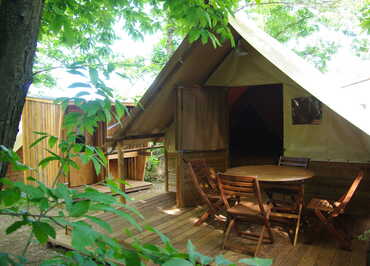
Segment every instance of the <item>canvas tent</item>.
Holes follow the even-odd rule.
[[[273,163],[279,155],[310,157],[313,162],[311,166],[320,178],[316,178],[311,192],[317,194],[318,187],[324,187],[322,194],[330,190],[330,183],[335,180],[342,184],[330,195],[335,198],[358,168],[368,169],[370,158],[370,110],[354,100],[347,97],[338,97],[339,93],[333,82],[329,80],[303,60],[249,22],[245,23],[236,18],[231,18],[230,23],[237,45],[232,48],[229,42],[215,49],[211,44],[203,45],[199,42],[189,44],[185,39],[140,101],[143,108],[134,109],[131,117],[125,121],[123,128],[115,134],[114,139],[121,144],[136,141],[161,138],[165,141],[168,183],[169,190],[176,190],[178,206],[192,205],[197,197],[190,181],[184,161],[194,158],[206,158],[209,164],[219,170],[223,170],[230,165],[253,163]],[[320,100],[320,119],[314,123],[293,124],[292,111],[295,100],[307,96]]]

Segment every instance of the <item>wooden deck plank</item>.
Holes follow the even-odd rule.
[[[132,180],[127,179],[124,181],[128,184],[125,187],[125,192],[127,193],[139,191],[148,189],[152,187],[152,183],[144,181]],[[111,191],[109,187],[101,185],[102,184],[91,184],[89,186],[94,188],[99,191],[103,193],[111,193]],[[83,191],[82,190],[86,187],[84,186],[80,186],[78,187],[74,187],[75,189]]]
[[[351,251],[347,251],[342,249],[338,249],[336,252],[336,253],[331,265],[334,266],[346,266],[351,265]]]
[[[299,262],[298,262],[297,266],[303,266],[314,265],[317,260],[317,258],[319,254],[319,252],[322,247],[318,244],[314,245],[307,245],[307,252],[301,257]]]
[[[340,247],[335,247],[337,246],[332,244],[334,244],[331,238],[326,238],[328,239],[320,250],[319,254],[316,261],[315,265],[320,266],[326,266],[331,265],[334,259],[336,252],[339,248]]]
[[[149,224],[153,226],[169,237],[173,245],[181,251],[186,251],[186,246],[189,238],[199,251],[206,255],[214,256],[223,253],[225,257],[236,262],[240,259],[250,257],[248,254],[242,254],[228,250],[225,251],[221,250],[221,245],[223,233],[222,223],[216,222],[208,221],[200,226],[194,226],[194,221],[200,216],[203,211],[201,207],[181,209],[176,208],[175,193],[167,193],[145,200],[129,204],[134,206],[146,217],[141,224]],[[339,249],[334,241],[327,235],[322,236],[323,240],[319,239],[312,245],[303,244],[300,241],[294,248],[285,233],[277,228],[273,228],[273,232],[276,240],[273,245],[267,244],[262,246],[261,252],[261,256],[267,258],[273,258],[273,265],[280,266],[293,266],[328,265],[337,266],[348,265],[359,266],[366,265],[366,255],[367,243],[356,240],[355,239],[352,252],[344,251]],[[114,215],[105,213],[97,213],[97,217],[104,219],[111,224],[114,232],[111,236],[115,237],[121,242],[126,241],[126,243],[131,242],[133,238],[128,238],[123,232],[122,228],[135,228],[126,221]],[[144,242],[148,242],[156,244],[162,244],[160,239],[156,234],[146,231],[142,232],[131,230],[135,237]],[[51,240],[52,243],[70,249],[70,236],[64,234],[64,230],[58,231],[56,240]]]
[[[365,241],[357,240],[353,240],[352,245],[351,260],[351,264],[348,265],[356,266],[355,265],[359,266],[363,266],[367,265],[367,261],[366,263],[367,257],[367,248],[368,246],[366,242]]]

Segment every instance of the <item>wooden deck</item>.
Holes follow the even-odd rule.
[[[127,182],[129,184],[125,186],[125,192],[127,193],[150,189],[152,187],[152,183],[143,181],[131,180],[126,179],[125,182]],[[91,184],[93,185],[88,185],[96,189],[101,192],[106,193],[111,193],[111,192],[109,187],[98,184]],[[81,190],[82,190],[86,187],[84,186],[79,186],[81,187],[76,187],[76,189]]]
[[[144,200],[138,201],[133,204],[146,218],[143,224],[149,224],[155,227],[168,236],[174,245],[174,246],[184,251],[189,238],[201,253],[213,256],[217,254],[222,254],[229,259],[235,261],[249,256],[245,254],[236,253],[231,251],[222,251],[220,247],[222,239],[222,224],[219,222],[206,223],[199,227],[193,226],[194,221],[203,212],[201,207],[182,209],[181,210],[176,208],[174,193],[166,193]],[[263,245],[261,252],[261,257],[269,258],[273,258],[273,265],[287,266],[292,265],[309,266],[307,265],[339,266],[343,265],[366,266],[367,248],[367,243],[359,240],[353,240],[353,252],[341,250],[337,247],[335,241],[325,235],[310,246],[299,242],[294,248],[290,243],[289,239],[283,231],[278,228],[274,228],[275,243],[272,245]],[[105,213],[101,213],[96,215],[112,224],[113,232],[112,236],[123,241],[130,241],[123,232],[122,228],[132,228],[115,215]],[[51,239],[52,244],[61,246],[70,249],[70,236],[64,234],[64,230],[59,230],[55,240]],[[149,232],[134,232],[135,237],[145,242],[159,244],[160,240],[158,236]],[[351,221],[353,227],[355,222]]]

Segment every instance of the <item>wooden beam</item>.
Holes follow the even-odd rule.
[[[125,136],[124,137],[117,139],[120,140],[128,140],[135,139],[152,138],[159,138],[164,136],[166,134],[164,133],[158,133],[154,134],[147,134],[141,135]]]
[[[122,148],[122,142],[119,142],[118,147],[118,178],[121,179],[125,179],[127,175],[126,174],[126,170],[124,156],[124,152]],[[125,184],[122,182],[120,185],[121,190],[124,192],[125,192]],[[125,203],[125,199],[122,195],[121,198],[120,196],[121,202]]]
[[[165,191],[168,192],[169,192],[169,178],[168,161],[168,155],[166,147],[164,150],[165,166]]]
[[[137,152],[127,152],[124,150],[123,149],[124,154],[124,158],[131,158],[136,157],[140,154]],[[114,154],[111,154],[107,156],[107,159],[110,160],[114,159],[118,159],[119,155],[118,157],[118,153]]]
[[[142,151],[154,149],[160,148],[164,148],[164,147],[162,144],[161,146],[157,146],[145,147],[138,148],[128,149],[124,149],[122,150],[126,153],[129,152],[133,152]],[[116,154],[117,153],[111,153],[113,154],[109,154],[108,156],[112,156]],[[139,155],[141,155],[140,153]]]

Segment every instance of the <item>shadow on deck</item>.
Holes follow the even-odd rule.
[[[144,200],[137,201],[133,204],[146,218],[141,224],[148,224],[155,227],[169,237],[176,248],[184,251],[189,238],[201,253],[207,255],[214,256],[218,254],[222,254],[227,258],[233,261],[237,261],[242,258],[251,257],[247,255],[220,249],[222,238],[222,225],[215,223],[206,223],[201,226],[193,226],[193,224],[202,212],[202,207],[182,209],[176,209],[175,193],[166,193]],[[300,241],[294,248],[291,244],[286,234],[277,228],[274,228],[275,243],[272,246],[267,244],[262,246],[260,257],[273,258],[273,265],[289,266],[290,265],[321,265],[326,266],[333,265],[345,265],[362,266],[366,265],[367,249],[367,243],[363,241],[353,240],[353,250],[350,252],[338,248],[334,240],[326,235],[311,245],[304,244]],[[105,213],[101,213],[96,216],[105,220],[111,224],[113,231],[112,236],[123,241],[129,241],[124,233],[122,229],[132,227],[120,218],[114,215]],[[71,249],[70,242],[70,236],[66,235],[64,230],[59,230],[55,240],[51,239],[52,244]],[[136,238],[146,242],[160,244],[160,239],[156,234],[148,232],[134,232]]]

